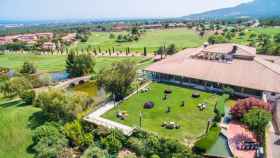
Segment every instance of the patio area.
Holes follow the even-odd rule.
[[[233,121],[229,123],[227,132],[228,132],[229,147],[234,155],[239,158],[255,158],[256,152],[256,150],[239,150],[237,146],[238,143],[242,141],[249,141],[256,142],[256,135],[247,128],[247,126],[235,121]]]

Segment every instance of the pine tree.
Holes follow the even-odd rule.
[[[147,50],[145,46],[144,49],[144,56],[147,56]]]

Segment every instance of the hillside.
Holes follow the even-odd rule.
[[[211,18],[209,19],[219,18],[223,19],[224,18],[234,18],[249,17],[254,18],[265,17],[280,16],[280,8],[279,10],[280,5],[280,1],[278,0],[254,0],[254,1],[246,3],[244,3],[234,7],[220,9],[209,11],[203,13],[195,14],[189,16],[185,16],[184,18],[191,19],[206,19]]]

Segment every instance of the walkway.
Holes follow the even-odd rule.
[[[125,135],[130,136],[133,132],[134,128],[121,124],[117,122],[112,121],[107,119],[102,118],[102,115],[114,108],[115,106],[119,104],[119,102],[114,104],[114,102],[112,101],[110,101],[101,106],[101,107],[84,118],[84,120],[85,120],[92,123],[102,126],[112,129],[117,129],[123,132]],[[148,82],[138,90],[139,92],[142,88],[143,89],[148,86],[151,82]],[[123,100],[125,100],[137,93],[137,91],[134,91],[133,93],[128,96]]]
[[[279,158],[280,156],[280,145],[276,142],[280,143],[280,136],[278,136],[275,134],[273,126],[270,123],[269,128],[267,134],[267,135],[266,139],[267,138],[266,142],[267,146],[267,158]]]
[[[83,76],[81,77],[73,78],[63,81],[59,82],[57,85],[53,86],[49,86],[32,89],[37,93],[38,93],[46,91],[50,88],[60,88],[65,89],[67,88],[72,84],[76,85],[80,83],[81,81],[86,82],[90,80],[91,76]]]

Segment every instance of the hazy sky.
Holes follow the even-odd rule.
[[[251,1],[252,0],[0,0],[0,19],[26,20],[59,19],[71,19],[94,18],[109,18],[132,17],[171,17],[182,16],[203,11],[232,6],[239,4],[239,3]]]

